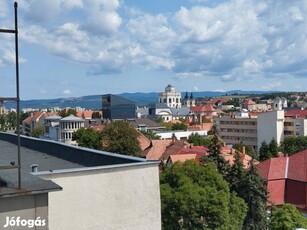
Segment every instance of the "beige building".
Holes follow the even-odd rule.
[[[260,147],[262,142],[265,141],[268,143],[274,138],[279,145],[283,141],[285,137],[290,136],[307,136],[307,112],[298,110],[299,111],[289,111],[285,113],[284,110],[274,110],[276,111],[271,111],[260,113],[256,116],[252,117],[246,114],[242,116],[235,115],[218,117],[214,119],[216,125],[220,133],[220,137],[226,144],[233,145],[242,142],[247,145],[252,146],[256,149]]]
[[[66,229],[91,230],[133,230],[137,229],[156,230],[161,229],[161,210],[158,161],[148,161],[143,158],[138,158],[73,146],[62,143],[27,137],[22,137],[22,145],[21,152],[23,176],[22,181],[23,190],[19,190],[19,194],[23,195],[13,203],[5,197],[1,197],[1,192],[13,190],[14,184],[8,183],[16,175],[4,170],[0,171],[0,178],[4,181],[0,191],[0,223],[4,223],[6,215],[14,216],[21,215],[24,219],[35,218],[38,214],[48,221],[47,229],[53,230]],[[11,161],[16,161],[14,150],[16,153],[16,135],[0,133],[0,149],[6,149],[0,153],[0,161],[7,164]],[[38,197],[29,197],[29,185],[34,194],[39,192],[44,193],[55,190],[62,190]],[[37,172],[31,172],[31,164],[37,165]],[[38,184],[28,180],[29,177],[38,182]],[[36,209],[35,205],[41,207]]]
[[[220,137],[227,145],[231,145],[238,144],[242,142],[247,145],[257,148],[257,117],[249,117],[247,113],[242,113],[238,115],[224,116],[220,116],[213,119],[215,123],[219,132]]]

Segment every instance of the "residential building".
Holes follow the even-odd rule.
[[[246,113],[242,113],[236,114],[232,114],[229,116],[220,116],[214,118],[214,122],[218,130],[220,137],[226,145],[231,145],[240,144],[241,142],[256,149],[258,145],[257,138],[257,117],[253,117]]]
[[[102,111],[103,119],[116,120],[135,120],[136,116],[136,107],[135,102],[132,101],[128,99],[115,95],[109,94],[107,94],[102,96]]]
[[[258,148],[260,147],[262,142],[265,141],[268,143],[274,138],[279,146],[280,142],[284,139],[284,111],[282,110],[273,110],[275,111],[264,112],[266,113],[261,113],[258,115],[257,124],[257,133],[258,137],[257,144]]]
[[[218,111],[217,110],[213,108],[212,104],[209,104],[205,105],[200,105],[194,106],[190,108],[191,112],[192,120],[194,122],[200,123],[200,125],[203,121],[203,117],[210,118],[212,118],[218,115]]]
[[[158,102],[161,103],[165,104],[169,107],[181,107],[181,94],[180,92],[176,92],[175,87],[170,84],[165,87],[165,91],[160,93],[159,94],[159,98]]]
[[[60,121],[62,118],[61,116],[53,115],[55,116],[50,116],[46,118],[45,119],[44,124],[45,130],[45,134],[44,136],[49,139],[56,140],[62,139],[61,138],[60,125]]]
[[[36,128],[40,126],[44,126],[45,120],[45,118],[49,116],[49,114],[45,112],[37,111],[38,112],[31,113],[30,117],[26,118],[22,123],[22,130],[23,134],[27,135],[29,136],[32,131]]]
[[[86,230],[91,229],[106,229],[129,230],[141,229],[156,230],[161,229],[161,212],[158,162],[135,157],[126,156],[118,154],[67,145],[63,143],[21,136],[21,166],[22,172],[21,189],[16,189],[17,172],[13,170],[0,170],[1,181],[0,198],[0,226],[6,216],[15,217],[19,216],[23,219],[31,219],[39,216],[48,222],[47,228],[36,228],[49,230],[70,229]],[[0,161],[5,165],[17,161],[16,146],[16,135],[0,133],[0,157]],[[35,169],[32,173],[31,164]],[[51,191],[58,191],[49,193]]]
[[[144,132],[151,131],[151,132],[154,131],[165,130],[165,126],[161,125],[161,124],[154,121],[148,118],[144,117],[145,118],[138,118],[133,121],[130,121],[134,128],[140,131],[146,131]]]

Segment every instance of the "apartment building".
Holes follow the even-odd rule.
[[[214,119],[214,121],[219,131],[221,139],[228,145],[233,145],[242,142],[247,145],[251,146],[258,149],[263,141],[270,142],[274,138],[279,145],[287,136],[307,136],[307,111],[303,110],[294,110],[285,112],[284,110],[274,110],[276,111],[271,111],[260,113],[254,116],[248,115],[250,113],[243,113],[227,116],[221,116]]]
[[[223,116],[215,117],[214,120],[218,130],[221,138],[227,145],[231,145],[238,144],[242,142],[247,145],[251,146],[256,149],[258,144],[257,139],[257,117],[252,117],[247,113],[243,113],[237,114],[232,114],[229,116]]]

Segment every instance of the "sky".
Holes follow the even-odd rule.
[[[20,96],[22,100],[37,99],[66,98],[110,93],[115,94],[126,92],[162,92],[167,84],[171,84],[180,92],[247,90],[307,91],[307,1],[297,0],[159,0],[152,1],[134,0],[19,0],[18,5],[20,84]],[[15,76],[14,35],[0,33],[0,97],[13,97],[16,91]],[[14,9],[12,0],[0,0],[0,28],[14,29]]]

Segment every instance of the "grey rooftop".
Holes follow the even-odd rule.
[[[147,164],[155,163],[142,158],[128,156],[85,148],[73,146],[53,141],[43,140],[29,137],[21,136],[21,190],[16,189],[17,187],[17,169],[7,170],[0,170],[0,197],[11,196],[27,193],[39,193],[59,190],[62,188],[51,181],[43,180],[34,174],[47,173],[51,173],[89,170],[90,168],[105,167],[121,167],[130,165]],[[3,166],[15,164],[17,165],[17,138],[15,134],[0,133],[0,165]],[[32,171],[31,165],[33,165],[36,164],[38,168],[38,173],[31,173]]]

